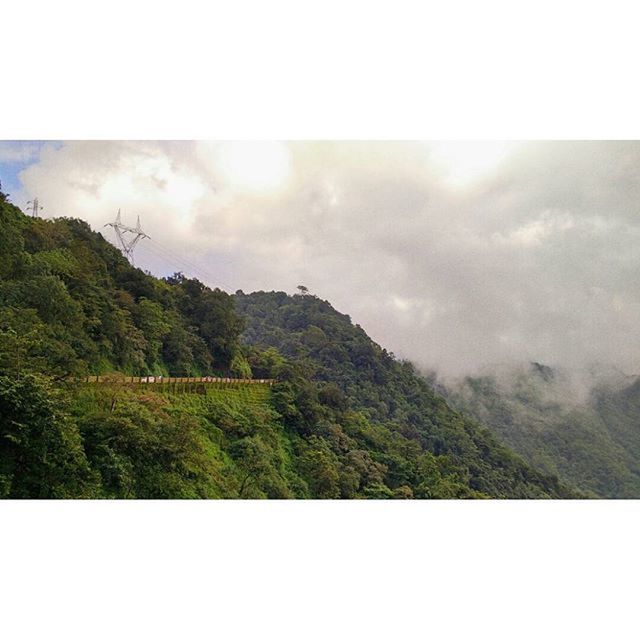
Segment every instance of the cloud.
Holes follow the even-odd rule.
[[[601,362],[640,372],[640,218],[640,144],[619,142],[561,142],[474,146],[402,142],[320,142],[270,143],[247,156],[247,148],[227,143],[173,142],[68,142],[57,148],[45,147],[38,161],[20,174],[28,196],[38,195],[50,214],[84,217],[99,231],[122,207],[123,219],[134,223],[137,213],[154,241],[140,244],[138,264],[160,274],[197,267],[193,273],[212,285],[223,284],[230,290],[283,289],[292,292],[301,283],[348,314],[384,346],[426,367],[434,367],[447,374],[465,373],[490,364],[533,360],[576,368]]]
[[[571,229],[576,225],[572,216],[556,212],[545,212],[537,219],[529,221],[514,229],[505,234],[501,232],[493,233],[492,240],[497,243],[516,246],[529,247],[540,245],[550,238],[555,234]]]

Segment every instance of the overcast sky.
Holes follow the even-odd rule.
[[[598,362],[617,366],[629,373],[640,373],[640,144],[620,142],[472,142],[297,142],[291,143],[119,142],[11,143],[0,143],[0,178],[19,207],[37,194],[47,216],[79,216],[101,231],[121,207],[123,222],[134,225],[138,214],[151,240],[140,243],[135,263],[159,276],[180,270],[227,290],[284,290],[292,293],[300,283],[363,326],[374,339],[400,356],[448,375],[471,372],[482,366],[534,360],[553,365],[584,367]],[[111,228],[104,235],[114,242]]]

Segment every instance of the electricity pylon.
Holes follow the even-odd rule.
[[[144,238],[150,238],[141,228],[139,214],[137,220],[137,225],[134,229],[121,223],[121,212],[119,208],[115,222],[105,224],[104,227],[108,226],[113,227],[125,255],[132,265],[134,264],[133,255],[133,251],[140,240]]]
[[[32,210],[32,217],[37,218],[40,211],[45,208],[39,205],[39,201],[36,196],[33,201],[28,201],[26,209],[27,211]]]

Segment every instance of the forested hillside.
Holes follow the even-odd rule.
[[[451,386],[447,394],[451,403],[490,427],[497,437],[540,471],[556,475],[574,486],[603,497],[618,498],[640,498],[640,378],[619,379],[614,382],[598,383],[580,393],[572,389],[570,382],[562,372],[535,363],[526,369],[514,370],[503,376],[489,375],[465,378],[461,383]]]
[[[364,443],[387,442],[393,445],[375,456],[385,467],[387,481],[397,488],[426,487],[423,466],[425,459],[437,461],[441,470],[447,470],[451,486],[448,497],[482,495],[497,497],[514,497],[571,496],[571,492],[560,485],[555,478],[537,473],[497,442],[488,430],[450,408],[442,397],[435,393],[409,362],[400,362],[370,339],[361,327],[352,324],[350,318],[334,310],[329,303],[309,295],[290,296],[281,292],[244,294],[239,291],[236,297],[237,309],[248,322],[242,340],[258,349],[276,350],[298,364],[306,379],[331,391],[335,404],[350,409],[345,415],[358,417],[366,428],[358,433]],[[339,424],[332,427],[351,435],[355,435],[351,424]],[[298,429],[314,429],[316,421],[307,424],[298,417]],[[429,493],[422,491],[419,497],[429,497]]]
[[[577,495],[553,478],[537,472],[497,442],[489,432],[454,411],[417,376],[411,365],[394,359],[327,303],[310,296],[263,293],[232,296],[179,274],[161,281],[131,266],[111,244],[81,221],[69,219],[44,220],[27,217],[0,195],[0,496],[6,498],[264,498],[342,498],[571,497]],[[117,381],[123,374],[190,376],[222,374],[235,377],[273,377],[279,380],[271,390],[249,399],[224,386],[199,393],[161,394],[152,388],[126,387]],[[111,384],[87,386],[78,380],[88,373],[114,376]]]

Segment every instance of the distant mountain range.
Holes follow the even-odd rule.
[[[640,377],[625,375],[611,368],[604,369],[594,368],[585,374],[554,369],[538,363],[520,367],[503,367],[483,375],[467,377],[455,383],[440,383],[438,387],[454,407],[472,416],[487,427],[503,442],[541,472],[556,475],[565,482],[593,495],[611,498],[640,498]]]

